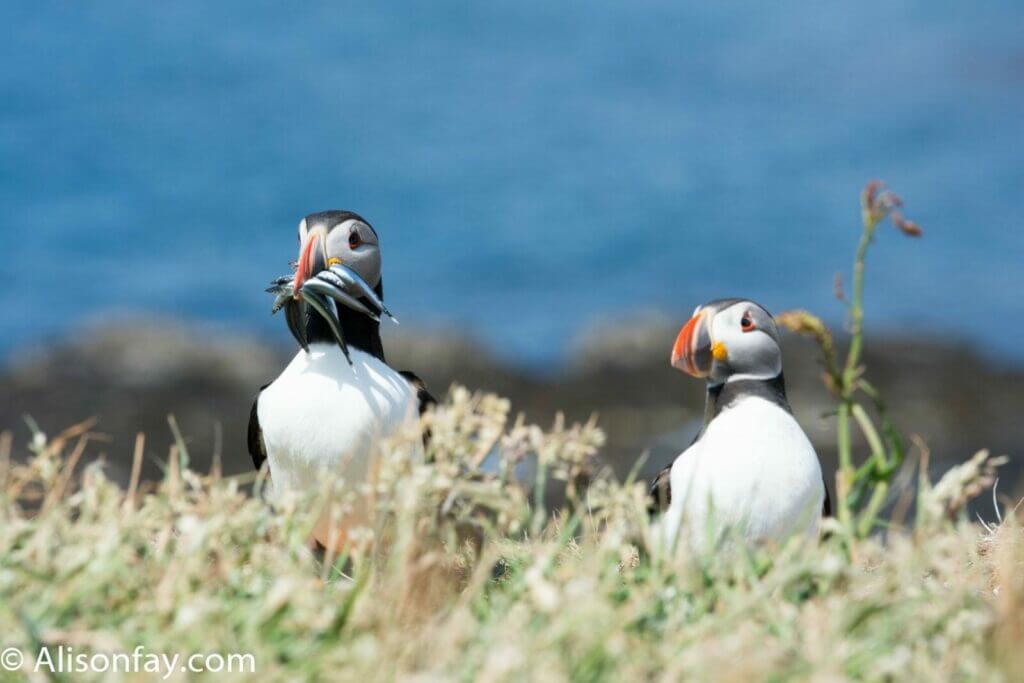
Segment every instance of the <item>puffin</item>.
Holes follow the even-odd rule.
[[[822,516],[830,515],[830,504],[818,456],[805,433],[795,419],[787,399],[783,373],[779,331],[771,314],[762,306],[745,298],[716,299],[698,307],[678,335],[671,352],[671,366],[706,383],[706,399],[703,424],[693,443],[654,479],[651,490],[655,511],[661,515],[656,524],[656,541],[670,548],[682,546],[697,552],[713,548],[727,536],[748,542],[781,541],[798,534],[816,539]]]
[[[298,225],[299,254],[294,273],[275,279],[267,291],[275,296],[272,313],[284,310],[288,327],[300,349],[277,378],[260,389],[252,405],[248,429],[248,449],[257,470],[268,464],[272,496],[319,491],[325,481],[341,477],[345,489],[366,482],[382,442],[418,425],[418,417],[436,402],[422,380],[412,372],[395,370],[387,363],[380,333],[381,317],[394,317],[384,304],[381,249],[377,232],[366,219],[351,211],[331,210],[308,214]],[[344,544],[349,530],[367,517],[365,508],[357,504],[340,524],[325,511],[313,528],[312,538],[323,548]]]

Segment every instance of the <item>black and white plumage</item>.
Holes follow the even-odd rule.
[[[770,314],[755,302],[739,299],[722,299],[700,306],[680,333],[672,351],[672,366],[707,381],[707,395],[703,427],[692,444],[655,478],[651,493],[662,513],[657,530],[661,541],[670,546],[681,543],[693,549],[702,549],[725,533],[735,533],[751,541],[780,540],[795,534],[816,535],[822,514],[828,514],[829,503],[818,458],[811,444],[793,416],[786,397],[778,330]]]
[[[376,233],[367,221],[351,211],[328,211],[308,215],[299,225],[300,253],[295,275],[277,279],[270,291],[277,295],[274,311],[284,307],[289,327],[301,348],[279,377],[261,389],[251,409],[248,436],[249,452],[257,469],[268,463],[274,493],[319,491],[327,479],[341,477],[346,485],[364,482],[382,441],[416,425],[417,418],[434,400],[423,383],[414,373],[396,371],[387,364],[380,335],[380,315],[391,315],[384,306],[380,248]],[[314,539],[326,547],[331,536],[329,520],[325,515],[313,532]]]

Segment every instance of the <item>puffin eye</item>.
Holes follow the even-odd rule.
[[[749,312],[745,312],[741,320],[741,328],[743,332],[750,332],[756,329],[756,324],[755,324],[751,315]]]
[[[357,231],[352,231],[349,236],[349,245],[350,249],[355,249],[359,247],[362,243],[362,239]]]

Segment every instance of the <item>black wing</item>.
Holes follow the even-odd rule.
[[[824,496],[822,513],[823,517],[832,517],[832,509],[829,491],[826,480],[823,475],[823,480]]]
[[[676,456],[667,466],[658,472],[653,481],[649,493],[653,501],[648,507],[648,513],[652,515],[666,511],[671,502],[671,498],[670,477],[671,469],[675,462],[680,456]],[[682,452],[684,453],[698,441],[703,433],[704,429],[703,427],[694,437],[687,449]]]
[[[437,400],[428,390],[425,383],[419,376],[412,372],[408,371],[399,371],[399,373],[416,391],[419,404],[419,413],[421,416],[431,407],[437,405]],[[429,447],[431,439],[431,433],[429,429],[425,429],[422,436],[423,445],[426,450]]]
[[[419,376],[412,372],[408,371],[399,371],[399,373],[417,392],[417,396],[419,403],[419,412],[421,416],[431,407],[437,405],[437,400],[428,390],[425,383]]]
[[[671,494],[670,477],[672,465],[671,464],[659,471],[653,480],[650,490],[650,495],[652,502],[648,507],[649,514],[653,515],[665,511],[669,506],[671,502]]]
[[[258,417],[258,407],[259,397],[263,390],[270,386],[268,384],[261,387],[252,405],[248,426],[247,439],[249,452],[256,470],[259,471],[266,460],[267,456]]]

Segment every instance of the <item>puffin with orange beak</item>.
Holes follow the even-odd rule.
[[[340,478],[347,489],[365,481],[382,442],[415,425],[418,417],[434,400],[420,379],[412,373],[396,371],[386,363],[380,332],[381,316],[393,317],[383,302],[382,258],[378,235],[369,222],[354,212],[334,210],[307,215],[298,225],[300,248],[295,273],[275,280],[267,291],[275,295],[272,313],[284,309],[289,330],[301,348],[278,378],[260,390],[250,412],[248,447],[257,470],[268,463],[274,494],[318,492],[325,482]],[[313,531],[313,538],[324,547],[344,541],[345,532],[362,517],[358,509],[339,524],[325,512]]]
[[[823,512],[827,516],[829,504],[819,460],[811,443],[794,418],[786,396],[778,328],[768,311],[752,301],[741,299],[719,299],[700,306],[679,333],[671,353],[671,366],[706,382],[706,401],[703,425],[694,442],[655,478],[651,493],[663,514],[657,525],[661,541],[671,547],[682,545],[694,550],[713,547],[726,535],[737,535],[749,541],[782,540],[796,534],[816,536]]]

